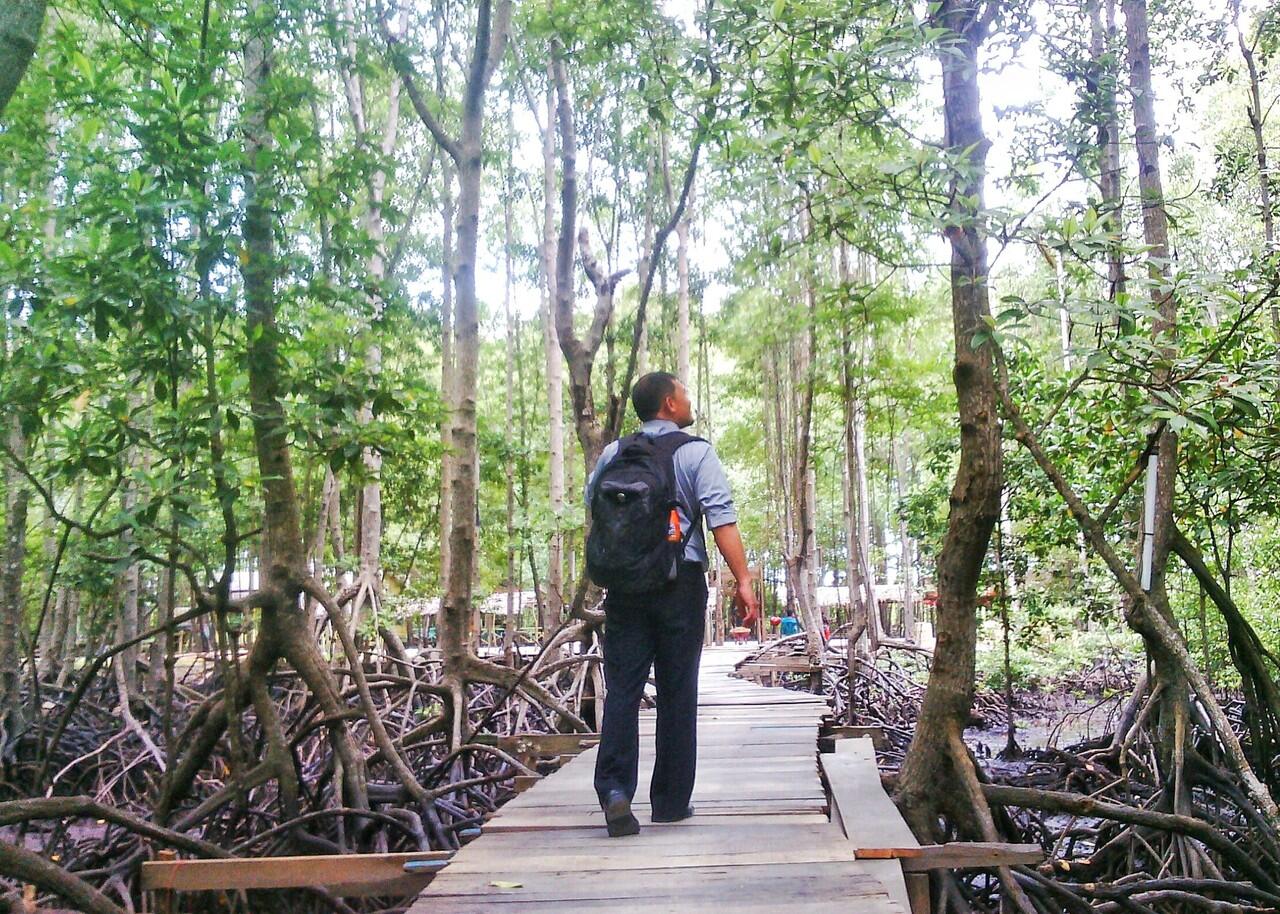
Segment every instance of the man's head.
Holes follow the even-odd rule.
[[[666,372],[651,372],[640,378],[633,387],[631,397],[636,414],[643,421],[662,419],[673,421],[680,428],[685,428],[693,424],[694,420],[691,402],[684,384],[675,376]]]

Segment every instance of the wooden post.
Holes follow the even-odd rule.
[[[175,889],[164,888],[154,890],[151,894],[151,908],[152,914],[177,914]],[[173,861],[177,859],[177,854],[174,850],[165,849],[157,852],[156,857],[157,861]]]
[[[36,886],[31,884],[24,884],[22,888],[22,904],[21,911],[25,914],[34,914],[38,911],[36,903]]]
[[[760,592],[755,596],[759,598],[760,611],[755,614],[755,644],[764,644],[764,565],[753,568],[755,579],[755,589]]]

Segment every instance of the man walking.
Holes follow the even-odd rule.
[[[652,665],[657,687],[656,759],[650,785],[652,822],[676,822],[690,816],[696,763],[697,674],[705,629],[707,548],[701,522],[705,520],[738,585],[734,600],[747,614],[746,625],[755,620],[758,610],[729,487],[719,460],[710,443],[679,431],[693,424],[692,406],[685,386],[669,372],[654,372],[639,378],[632,391],[632,405],[643,424],[640,432],[607,446],[587,484],[587,500],[592,512],[592,528],[587,544],[588,569],[596,583],[607,588],[603,642],[606,697],[594,783],[612,838],[639,833],[639,824],[631,810],[638,779],[638,709]]]

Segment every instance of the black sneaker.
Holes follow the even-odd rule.
[[[672,823],[681,821],[694,815],[694,806],[690,803],[683,812],[673,815],[660,815],[655,813],[651,817],[651,822],[656,823]]]
[[[617,790],[608,793],[603,806],[609,837],[621,837],[639,834],[640,826],[638,821],[632,812],[630,801],[624,792]]]

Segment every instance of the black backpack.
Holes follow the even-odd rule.
[[[669,539],[671,510],[678,506],[674,466],[674,452],[686,443],[705,440],[679,431],[656,436],[639,433],[621,439],[615,457],[598,473],[592,488],[591,509],[592,527],[586,545],[587,571],[593,582],[615,593],[634,594],[658,591],[674,580],[687,542],[702,519],[692,506],[684,506],[690,518],[689,529],[682,532],[678,542]]]

